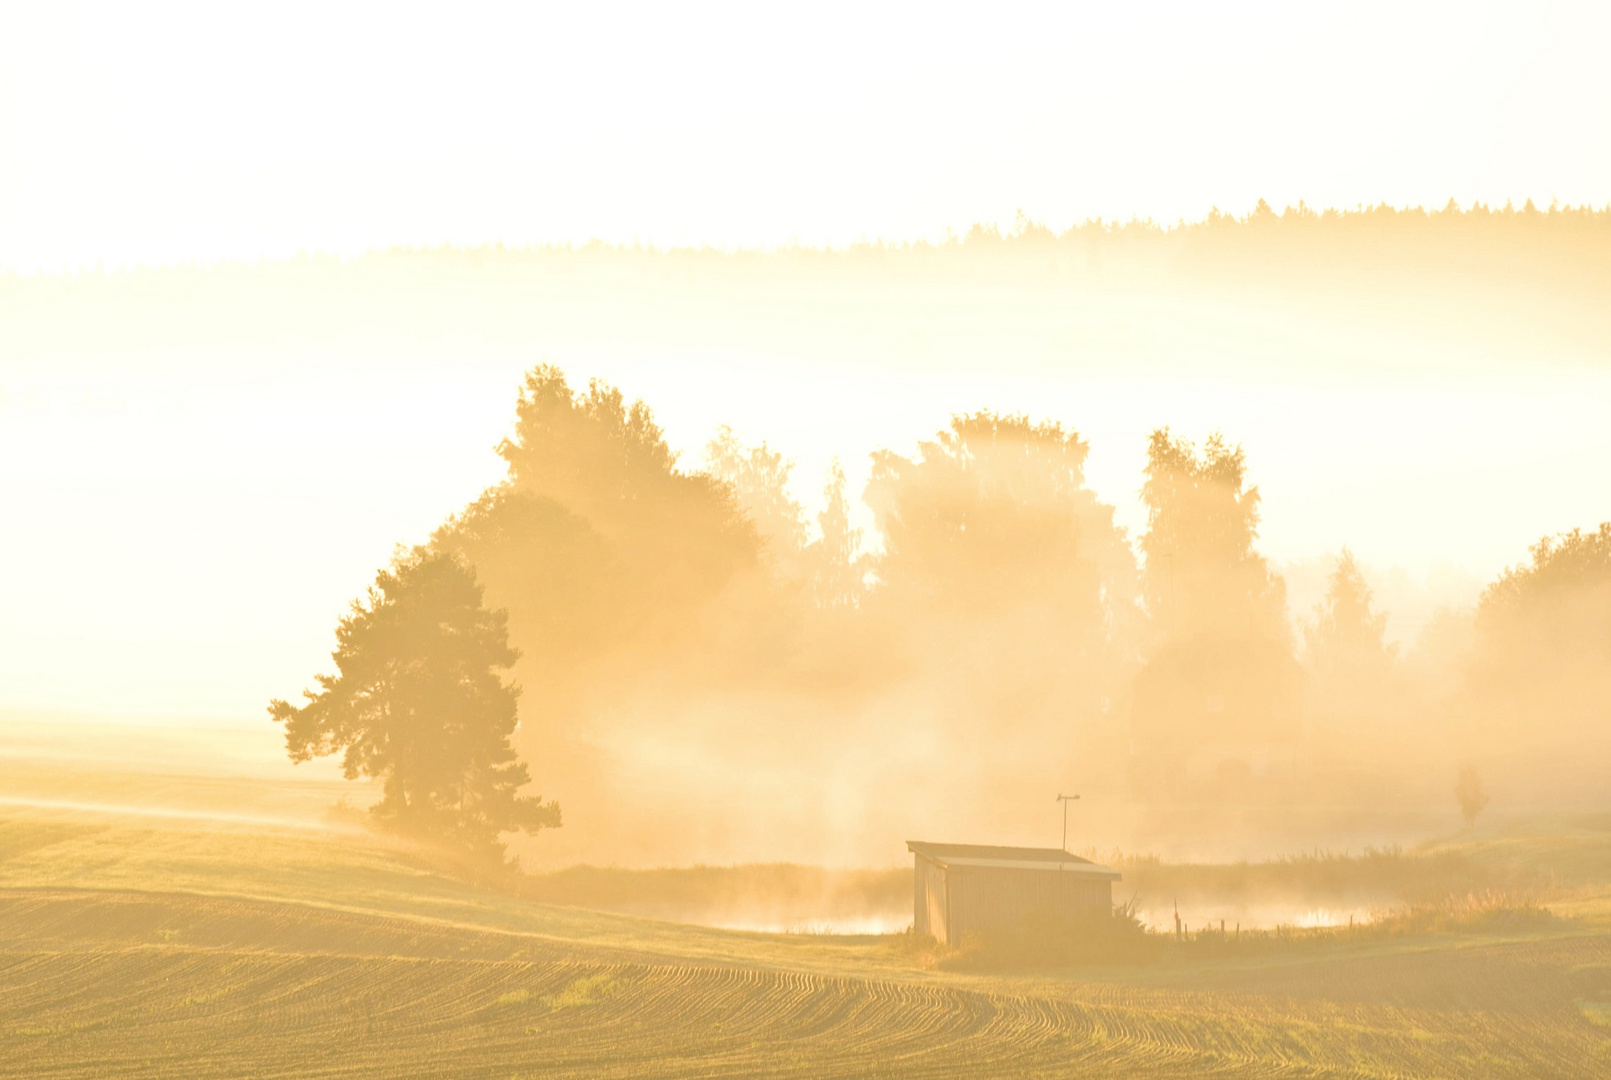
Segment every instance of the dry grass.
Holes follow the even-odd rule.
[[[1094,966],[1170,965],[1336,955],[1371,944],[1414,938],[1423,946],[1437,936],[1514,938],[1569,933],[1584,929],[1574,921],[1560,917],[1528,897],[1487,891],[1443,897],[1438,901],[1376,911],[1370,918],[1342,926],[1248,929],[1213,926],[1179,932],[1149,930],[1136,917],[1133,906],[1120,905],[1111,918],[1094,918],[1075,925],[1047,920],[1032,921],[1014,932],[971,936],[956,948],[946,948],[921,935],[900,935],[897,954],[943,970],[971,972],[1035,972]]]
[[[1575,921],[1556,914],[1530,896],[1487,890],[1453,895],[1410,905],[1378,910],[1369,918],[1339,926],[1311,927],[1280,926],[1268,929],[1229,929],[1214,925],[1177,934],[1167,931],[1148,935],[1158,945],[1196,959],[1265,956],[1281,953],[1332,951],[1403,939],[1426,939],[1441,936],[1511,937],[1567,934],[1584,929]],[[1158,959],[1157,951],[1143,958]]]
[[[1466,851],[1443,849],[1409,851],[1392,846],[1355,852],[1315,851],[1255,862],[1244,861],[1221,864],[1167,864],[1155,857],[1111,852],[1099,859],[1124,873],[1125,888],[1156,895],[1194,894],[1226,898],[1287,897],[1335,902],[1347,897],[1417,903],[1478,889],[1515,889],[1544,884],[1537,875],[1523,869],[1484,862]]]

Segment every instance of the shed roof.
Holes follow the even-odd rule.
[[[938,843],[908,840],[908,850],[947,868],[966,868],[1020,869],[1069,872],[1116,881],[1122,876],[1110,868],[1072,854],[1062,849]]]

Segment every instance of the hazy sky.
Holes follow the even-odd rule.
[[[764,244],[936,236],[978,220],[1010,220],[1017,207],[1059,226],[1086,215],[1196,217],[1214,205],[1243,212],[1257,197],[1325,205],[1523,199],[1605,202],[1611,189],[1611,86],[1600,51],[1611,37],[1611,5],[1583,3],[772,4],[24,3],[0,1],[0,264],[13,268],[181,260],[412,244],[642,238],[660,244]]]
[[[1610,5],[944,4],[49,4],[0,1],[0,269],[29,270],[362,250],[404,244],[609,240],[732,246],[932,236],[1025,211],[1058,227],[1085,216],[1177,218],[1271,202],[1611,201]],[[1443,560],[1487,579],[1540,534],[1600,520],[1605,496],[1560,464],[1603,459],[1611,440],[1599,418],[1608,377],[1590,369],[1482,375],[1469,347],[1226,321],[1220,312],[1080,311],[1074,297],[1028,328],[1015,301],[949,328],[892,315],[872,334],[853,295],[828,319],[808,304],[736,344],[725,309],[666,294],[687,333],[655,336],[655,312],[579,310],[571,293],[520,297],[514,314],[537,329],[489,344],[477,317],[414,326],[406,316],[428,298],[399,291],[320,337],[326,297],[304,298],[308,329],[278,351],[261,343],[288,316],[265,294],[224,330],[192,333],[194,321],[229,322],[181,275],[148,296],[132,278],[112,309],[71,298],[73,278],[0,297],[0,624],[0,706],[256,715],[269,694],[292,694],[325,659],[333,621],[399,541],[415,542],[500,474],[491,448],[507,428],[520,372],[541,357],[648,398],[690,464],[718,422],[731,422],[798,459],[801,495],[814,498],[829,456],[844,455],[857,485],[874,446],[909,450],[956,409],[1027,409],[1092,437],[1091,482],[1134,530],[1145,430],[1164,421],[1197,438],[1218,425],[1246,442],[1267,503],[1263,549],[1278,560],[1314,558],[1348,541],[1369,561],[1427,572]],[[1163,360],[1144,371],[1097,361],[1114,326]],[[1366,361],[1399,370],[1389,390],[1350,380]],[[1260,370],[1238,383],[1207,362],[1227,356]],[[766,297],[747,312],[757,320],[782,310]],[[90,325],[100,343],[61,344]]]
[[[1137,536],[1146,433],[1160,423],[1197,440],[1217,427],[1244,444],[1264,499],[1260,550],[1279,562],[1318,559],[1347,542],[1373,568],[1402,567],[1431,584],[1457,570],[1454,593],[1383,592],[1398,633],[1410,640],[1435,601],[1463,603],[1542,534],[1603,521],[1611,488],[1588,464],[1611,456],[1611,428],[1602,421],[1611,375],[1602,365],[1552,364],[1547,350],[1521,357],[1409,333],[1143,294],[954,290],[915,304],[902,289],[847,280],[821,296],[710,283],[509,288],[449,264],[374,290],[340,272],[302,282],[294,266],[252,273],[112,275],[10,283],[0,290],[0,706],[250,718],[327,667],[334,623],[399,543],[416,543],[503,474],[493,447],[509,429],[521,373],[540,357],[563,364],[578,386],[596,374],[645,399],[690,467],[721,422],[797,461],[796,494],[817,504],[830,456],[842,457],[859,496],[874,448],[910,453],[954,412],[987,407],[1061,421],[1091,440],[1090,484]],[[1295,616],[1308,617],[1324,569],[1292,578]]]

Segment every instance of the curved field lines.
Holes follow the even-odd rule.
[[[1585,1077],[1611,1075],[1611,1032],[1591,1022],[1566,993],[1542,992],[1534,1009],[1485,1009],[1481,979],[1457,1006],[1363,1001],[1319,992],[1320,970],[1309,993],[1261,991],[1251,973],[1234,989],[968,979],[892,970],[889,977],[845,977],[747,964],[737,948],[730,964],[668,962],[499,934],[246,901],[16,893],[0,897],[0,1077],[590,1077],[866,1077]],[[1526,957],[1504,971],[1559,969]]]

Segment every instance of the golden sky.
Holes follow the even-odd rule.
[[[1058,227],[1087,216],[1199,217],[1212,205],[1243,212],[1258,198],[1323,205],[1525,200],[1605,203],[1611,190],[1611,85],[1598,51],[1611,36],[1611,7],[1593,3],[764,4],[26,3],[0,2],[0,265],[13,269],[183,261],[418,244],[642,239],[657,244],[769,245],[939,236],[979,220],[1009,221],[1019,208]]]
[[[1610,7],[1602,4],[640,4],[38,4],[0,0],[0,270],[180,263],[413,245],[641,240],[659,245],[845,244],[864,237],[932,238],[1024,211],[1059,228],[1086,216],[1176,218],[1303,200],[1318,205],[1611,201]],[[521,372],[541,358],[647,398],[689,466],[721,422],[796,459],[796,494],[813,505],[829,460],[842,457],[858,493],[873,448],[909,449],[958,410],[1029,410],[1091,438],[1090,483],[1137,530],[1141,456],[1151,425],[1244,440],[1267,502],[1262,548],[1279,563],[1317,558],[1348,542],[1370,564],[1490,578],[1540,535],[1604,518],[1604,479],[1585,481],[1582,463],[1606,460],[1604,366],[1476,340],[1444,341],[1346,319],[1310,323],[1259,310],[1051,289],[1028,305],[1011,289],[925,299],[835,278],[819,300],[796,289],[642,278],[581,295],[567,284],[533,291],[458,274],[450,260],[416,280],[376,263],[338,289],[328,264],[236,273],[0,280],[0,706],[250,716],[323,664],[333,622],[398,542],[416,542],[500,475],[492,448],[507,429]]]

